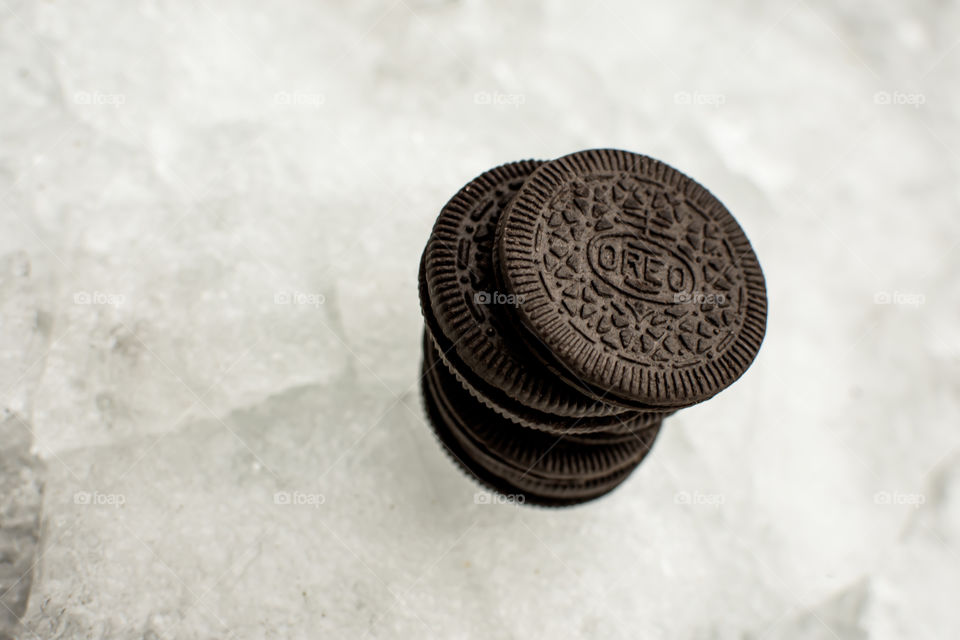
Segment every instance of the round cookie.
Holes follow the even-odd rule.
[[[441,364],[430,340],[425,338],[422,387],[425,405],[431,425],[447,451],[458,464],[485,485],[501,493],[521,497],[524,502],[546,506],[559,506],[575,504],[596,498],[614,489],[636,468],[652,446],[660,425],[626,435],[555,436],[531,430],[513,428],[474,399],[457,383]]]
[[[599,149],[574,153],[537,167],[500,219],[497,235],[497,263],[504,288],[521,301],[514,312],[528,333],[532,350],[568,382],[600,400],[641,408],[680,408],[706,400],[730,385],[745,372],[759,350],[766,326],[766,292],[762,271],[744,232],[724,206],[702,186],[670,166],[645,156],[619,150]]]
[[[463,362],[453,344],[444,334],[435,316],[425,277],[424,262],[422,258],[418,281],[421,309],[429,338],[435,346],[443,365],[474,398],[504,417],[524,427],[560,434],[590,433],[604,431],[623,432],[629,429],[642,429],[654,424],[663,417],[662,413],[631,411],[618,406],[616,414],[583,417],[554,415],[530,407],[498,388],[487,383]],[[518,358],[520,352],[526,355],[525,365],[544,371],[537,359],[523,351],[513,350],[510,357]],[[572,395],[579,395],[577,391],[558,381],[554,385]]]
[[[525,180],[543,162],[530,160],[502,165],[480,175],[459,191],[443,208],[434,226],[423,256],[421,302],[432,330],[446,356],[445,344],[454,347],[453,356],[465,365],[457,368],[458,373],[471,376],[470,386],[488,398],[498,398],[497,407],[508,406],[510,412],[526,421],[516,405],[544,414],[577,418],[587,416],[608,416],[624,413],[624,408],[597,401],[557,380],[536,358],[529,358],[523,343],[517,337],[515,306],[520,301],[497,290],[493,265],[494,241],[498,220]]]

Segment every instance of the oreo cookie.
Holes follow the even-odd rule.
[[[758,352],[766,327],[766,294],[763,274],[744,232],[717,198],[687,176],[652,158],[624,151],[599,149],[579,152],[548,162],[530,160],[502,165],[475,178],[443,206],[419,264],[419,292],[424,325],[421,389],[429,422],[446,451],[466,471],[491,489],[532,504],[560,507],[592,500],[618,487],[645,458],[668,414],[716,395],[743,374]]]
[[[431,339],[425,334],[422,370],[424,402],[431,426],[449,454],[464,470],[492,489],[523,502],[545,506],[564,506],[588,501],[610,492],[626,479],[648,453],[660,429],[659,422],[647,428],[630,427],[627,433],[557,436],[513,425],[473,398],[443,365]]]
[[[525,182],[500,219],[497,234],[497,260],[504,289],[519,301],[514,312],[526,332],[530,351],[567,383],[597,400],[640,409],[677,409],[706,400],[726,388],[744,373],[757,354],[766,328],[766,295],[764,277],[750,243],[732,215],[710,192],[678,170],[646,156],[619,150],[599,149],[575,153],[539,166]]]

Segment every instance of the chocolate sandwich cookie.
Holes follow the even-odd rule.
[[[533,171],[501,217],[497,233],[497,263],[505,292],[519,301],[513,313],[522,323],[530,350],[566,382],[596,399],[642,409],[685,407],[710,398],[740,377],[755,358],[766,329],[766,295],[764,278],[756,256],[742,229],[724,206],[702,186],[670,166],[646,156],[618,150],[601,149],[577,152],[539,166]]]
[[[535,358],[529,357],[522,342],[516,338],[515,308],[523,298],[498,291],[493,267],[494,239],[499,218],[530,174],[544,163],[529,160],[502,165],[480,175],[459,191],[443,208],[434,226],[422,259],[421,301],[425,317],[447,361],[456,360],[456,370],[480,399],[491,401],[501,414],[508,414],[529,425],[541,414],[565,417],[609,416],[624,413],[624,408],[607,404],[589,397],[558,380]]]
[[[578,436],[556,436],[511,425],[470,396],[443,366],[430,340],[424,336],[423,391],[425,406],[433,429],[453,459],[485,485],[501,493],[523,497],[525,502],[547,506],[571,505],[593,499],[614,489],[635,469],[649,450],[659,430],[659,422],[650,428],[625,435],[602,434]]]
[[[588,433],[606,431],[621,433],[629,429],[645,428],[658,422],[663,417],[655,412],[643,412],[616,407],[619,413],[583,417],[556,415],[533,408],[502,390],[489,384],[484,380],[460,358],[454,343],[449,340],[437,321],[426,281],[424,261],[422,258],[419,276],[419,286],[421,309],[429,338],[435,345],[442,364],[474,398],[500,415],[519,425],[556,434]],[[509,357],[515,359],[526,356],[526,360],[516,366],[527,366],[541,371],[540,375],[549,377],[558,392],[565,391],[572,396],[580,396],[578,392],[548,373],[537,359],[524,350],[511,350]]]

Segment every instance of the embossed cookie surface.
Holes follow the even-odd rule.
[[[538,167],[501,217],[498,233],[499,264],[505,288],[520,299],[516,312],[533,338],[543,342],[568,381],[598,396],[641,406],[684,406],[710,398],[737,379],[755,358],[766,328],[766,294],[763,276],[755,255],[739,224],[715,197],[690,178],[653,158],[617,150],[591,150],[575,153]]]
[[[423,257],[423,272],[427,295],[421,295],[429,322],[436,325],[437,338],[454,349],[456,357],[466,365],[458,368],[462,375],[479,378],[485,388],[481,390],[483,397],[495,400],[498,407],[518,405],[540,412],[565,417],[613,416],[624,412],[624,408],[599,402],[571,388],[552,375],[516,341],[511,342],[510,335],[517,332],[515,314],[517,298],[498,290],[493,266],[494,240],[498,220],[525,180],[543,162],[521,161],[500,166],[482,174],[462,189],[445,205],[435,224]],[[525,416],[512,410],[513,417],[523,422]]]

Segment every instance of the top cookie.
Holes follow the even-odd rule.
[[[618,150],[599,149],[577,152],[542,165],[532,173],[502,216],[498,230],[498,263],[505,289],[519,300],[516,312],[534,342],[540,341],[547,347],[534,352],[553,361],[568,382],[598,398],[640,407],[683,407],[708,399],[734,382],[751,365],[763,339],[766,322],[766,293],[763,275],[750,243],[729,211],[706,189],[674,168],[646,156]]]

